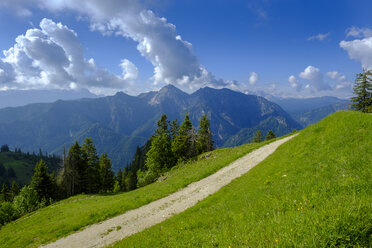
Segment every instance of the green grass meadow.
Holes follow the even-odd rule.
[[[329,116],[318,123],[310,126],[304,130],[296,137],[279,147],[277,151],[242,177],[238,178],[215,194],[207,198],[188,210],[138,234],[129,237],[113,245],[115,247],[264,247],[372,247],[372,115],[342,111]]]
[[[201,179],[212,174],[218,170],[255,149],[262,146],[268,142],[263,143],[249,144],[233,148],[218,149],[212,152],[210,158],[179,165],[166,174],[167,178],[164,182],[157,182],[142,188],[129,192],[113,195],[80,195],[61,201],[42,209],[38,210],[0,228],[0,247],[37,247],[42,244],[49,243],[83,228],[88,225],[96,223],[121,214],[131,209],[137,208],[150,202],[164,197],[193,182]]]

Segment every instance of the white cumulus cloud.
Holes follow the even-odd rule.
[[[292,75],[288,78],[288,82],[289,82],[291,87],[295,89],[296,91],[300,92],[302,88],[302,83],[293,75]]]
[[[252,85],[254,85],[258,82],[259,78],[258,74],[255,72],[251,72],[249,78],[249,83]]]
[[[365,69],[372,69],[372,37],[368,37],[368,38],[361,39],[357,39],[350,41],[346,41],[344,40],[339,43],[340,47],[347,51],[350,58],[361,62],[362,67]]]
[[[62,1],[52,0],[18,0],[17,3],[18,8],[26,9],[31,6],[35,6],[55,12],[70,10],[76,11],[80,15],[86,17],[90,20],[92,30],[98,31],[105,35],[110,35],[112,34],[126,37],[131,39],[138,43],[137,48],[141,55],[150,61],[154,67],[154,73],[152,77],[154,84],[162,83],[179,85],[184,89],[194,89],[206,85],[214,87],[223,87],[228,85],[225,81],[216,79],[204,66],[200,64],[198,57],[194,54],[191,43],[184,40],[177,34],[175,25],[168,22],[165,18],[155,15],[154,12],[145,8],[140,0],[109,0],[105,1],[99,0],[66,0]],[[9,0],[3,0],[6,2],[12,2]]]
[[[0,69],[4,71],[0,77],[0,88],[22,89],[43,88],[57,88],[61,89],[76,88],[86,88],[96,92],[102,89],[124,89],[133,78],[135,66],[130,61],[126,61],[126,66],[120,65],[126,70],[123,77],[118,76],[110,73],[105,69],[97,67],[93,59],[87,60],[84,58],[83,49],[77,37],[77,34],[66,26],[60,23],[56,23],[49,19],[43,19],[40,24],[40,29],[34,28],[27,30],[24,35],[20,35],[16,38],[14,46],[4,51],[4,57],[0,59]]]
[[[340,73],[336,71],[330,71],[332,72],[327,72],[326,75],[328,77],[337,83],[336,84],[334,87],[334,89],[339,90],[351,90],[352,86],[352,83],[349,81],[347,79],[345,75]]]
[[[310,65],[311,66],[306,67],[304,71],[299,74],[299,77],[303,79],[308,81],[311,88],[318,91],[329,90],[332,88],[325,82],[324,83],[323,75],[320,71],[320,69]]]

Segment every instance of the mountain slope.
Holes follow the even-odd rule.
[[[200,89],[192,94],[187,94],[172,85],[168,85],[159,91],[142,94],[136,97],[117,92],[116,96],[68,101],[60,101],[44,104],[33,104],[16,108],[7,108],[0,110],[0,141],[14,147],[20,147],[25,151],[33,151],[39,148],[50,153],[61,154],[63,145],[69,146],[76,140],[81,141],[86,137],[92,137],[99,153],[106,151],[113,161],[114,169],[122,168],[131,160],[137,146],[143,145],[156,128],[156,122],[165,112],[170,120],[177,119],[181,122],[188,111],[192,122],[196,128],[200,119],[205,113],[211,121],[211,128],[217,147],[236,145],[250,141],[251,132],[246,135],[246,139],[239,142],[227,141],[242,129],[261,128],[261,123],[271,118],[270,129],[277,130],[277,135],[282,135],[290,132],[295,128],[300,128],[299,124],[277,105],[261,97],[244,94],[226,89],[219,90],[208,88]]]
[[[372,173],[371,169],[372,163],[371,143],[372,137],[372,115],[342,111],[331,115],[320,122],[301,131],[299,135],[283,145],[273,154],[260,164],[215,194],[202,201],[190,209],[162,223],[117,243],[114,247],[266,247],[370,247],[372,240]]]
[[[111,195],[78,195],[53,204],[45,208],[40,209],[0,228],[0,247],[38,247],[42,244],[46,244],[92,224],[97,223],[144,205],[173,193],[193,182],[197,181],[208,176],[254,150],[274,140],[272,140],[261,143],[257,143],[247,144],[239,147],[218,149],[212,151],[208,159],[203,159],[201,155],[197,161],[178,165],[165,174],[166,181],[159,181],[133,191]]]

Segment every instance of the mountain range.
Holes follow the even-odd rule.
[[[205,113],[211,121],[211,127],[216,147],[231,146],[250,142],[255,131],[260,129],[264,135],[271,129],[278,135],[283,135],[301,127],[295,120],[278,105],[258,96],[245,94],[227,89],[202,88],[192,94],[188,94],[169,84],[160,90],[132,96],[119,92],[114,96],[66,101],[60,100],[53,103],[40,103],[23,106],[0,109],[0,143],[7,144],[11,147],[20,147],[24,151],[37,151],[41,149],[50,153],[61,154],[64,145],[68,148],[76,139],[80,142],[86,137],[92,137],[99,153],[106,151],[113,162],[113,169],[122,168],[131,161],[136,148],[144,144],[156,128],[156,122],[164,112],[170,120],[177,119],[181,123],[186,113],[188,113],[193,124],[196,128],[200,119]]]
[[[100,97],[85,89],[77,90],[58,90],[14,90],[0,91],[0,108],[11,107],[16,107],[34,103],[49,103],[54,102],[58,100],[71,100],[85,98],[95,98]]]

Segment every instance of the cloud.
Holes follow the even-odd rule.
[[[193,52],[192,44],[184,40],[176,31],[176,26],[168,22],[165,18],[156,16],[152,11],[145,8],[140,0],[110,0],[106,1],[96,0],[83,0],[79,1],[71,0],[58,1],[54,0],[17,0],[17,5],[25,9],[33,8],[36,6],[42,9],[46,9],[52,12],[59,12],[68,10],[72,10],[77,12],[81,18],[90,21],[90,26],[91,30],[100,32],[104,35],[112,35],[123,36],[131,39],[138,43],[137,48],[141,55],[151,62],[154,67],[154,73],[151,79],[155,85],[162,84],[175,84],[186,90],[196,89],[203,86],[208,86],[218,88],[225,87],[229,87],[229,83],[217,78],[200,64],[198,57]],[[13,0],[2,0],[10,6]]]
[[[299,77],[303,79],[308,81],[311,88],[312,89],[317,91],[330,90],[331,88],[323,79],[323,75],[318,68],[314,67],[310,65],[302,72],[299,75]]]
[[[327,72],[326,75],[328,77],[337,83],[334,88],[336,90],[351,90],[352,88],[352,84],[351,82],[347,80],[346,76],[336,71],[330,71],[332,72]]]
[[[329,37],[330,33],[328,32],[329,33],[315,35],[308,38],[308,40],[312,41],[313,40],[317,40],[322,41]]]
[[[351,41],[347,41],[343,40],[339,43],[340,47],[347,51],[350,58],[361,62],[362,67],[365,69],[372,69],[372,37],[367,37],[369,38],[360,39],[356,39]]]
[[[124,89],[134,77],[136,68],[130,61],[126,61],[121,67],[125,70],[122,77],[107,72],[107,70],[97,67],[93,59],[87,60],[84,58],[83,49],[77,37],[77,34],[66,26],[60,23],[56,23],[49,19],[43,19],[40,23],[40,29],[34,28],[27,30],[25,34],[17,37],[14,46],[4,51],[4,58],[0,58],[0,68],[4,71],[0,77],[0,88],[24,89],[39,88],[57,88],[61,89],[76,88],[86,88],[91,90],[97,92],[103,89]]]
[[[206,85],[214,87],[224,87],[228,84],[222,80],[217,79],[200,63],[198,58],[193,52],[192,44],[184,40],[176,31],[176,26],[168,22],[165,18],[156,16],[152,11],[147,9],[142,5],[140,0],[110,0],[106,1],[96,0],[83,0],[79,1],[71,0],[58,1],[54,0],[18,0],[23,3],[22,7],[26,8],[30,6],[35,6],[55,12],[70,10],[76,11],[82,16],[90,21],[90,26],[91,30],[99,31],[104,35],[112,35],[123,36],[131,39],[138,43],[137,48],[141,55],[150,61],[154,67],[154,73],[151,79],[155,85],[160,84],[175,84],[184,89],[194,89]],[[11,0],[5,0],[7,3]]]
[[[363,38],[372,37],[372,29],[366,28],[362,28],[354,27],[354,26],[352,27],[347,29],[346,32],[346,36],[349,37]]]
[[[126,59],[123,59],[121,62],[120,67],[122,68],[123,72],[123,77],[126,81],[128,79],[132,80],[137,79],[138,75],[138,70],[136,66],[130,61]]]
[[[302,85],[297,78],[293,75],[292,75],[288,78],[288,82],[289,82],[291,87],[295,89],[296,91],[300,92],[302,88]]]
[[[249,83],[252,85],[254,85],[258,82],[259,78],[258,74],[255,72],[251,72],[250,75],[249,79]]]

